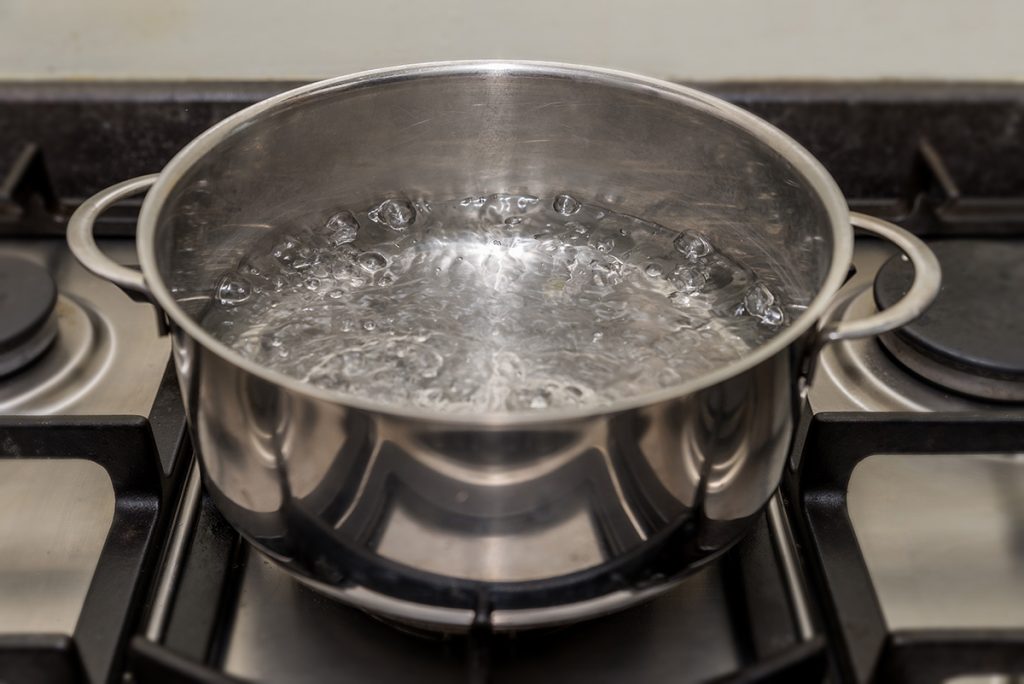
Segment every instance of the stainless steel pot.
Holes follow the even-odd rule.
[[[827,342],[889,331],[917,316],[937,294],[938,262],[920,241],[893,225],[850,213],[828,173],[794,141],[754,116],[704,93],[660,81],[602,69],[542,63],[466,62],[418,65],[368,72],[309,85],[256,104],[216,125],[182,150],[159,174],[127,181],[90,198],[72,217],[67,234],[73,252],[91,271],[151,300],[169,319],[175,361],[206,486],[223,513],[255,546],[315,587],[375,613],[444,629],[463,629],[479,614],[497,629],[524,628],[573,620],[623,607],[664,590],[686,573],[732,545],[766,504],[781,476],[801,389],[818,348]],[[398,194],[433,200],[502,191],[552,196],[559,191],[670,227],[699,226],[719,246],[811,302],[797,320],[747,357],[692,381],[605,407],[502,414],[452,414],[377,403],[311,386],[255,364],[215,340],[196,322],[220,274],[275,225]],[[899,245],[916,268],[914,285],[898,305],[860,321],[822,324],[830,301],[848,273],[852,247],[851,223]],[[148,188],[136,238],[142,273],[113,263],[98,250],[91,233],[94,219],[112,203]]]

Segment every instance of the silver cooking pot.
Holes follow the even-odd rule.
[[[498,629],[517,629],[574,620],[624,607],[661,591],[735,542],[766,504],[781,476],[800,396],[818,350],[826,342],[887,332],[919,316],[939,290],[939,264],[920,241],[890,223],[849,213],[841,192],[820,164],[788,137],[762,120],[714,97],[667,82],[601,69],[544,63],[458,62],[408,66],[358,74],[301,87],[249,107],[211,128],[184,148],[159,174],[123,182],[86,201],[69,221],[71,250],[88,269],[153,302],[169,321],[177,370],[206,487],[225,517],[256,547],[315,588],[378,614],[443,629],[466,629],[477,614]],[[365,207],[387,195],[442,200],[497,192],[524,192],[545,197],[568,191],[579,199],[667,226],[700,228],[719,247],[810,302],[805,311],[762,347],[704,376],[607,406],[510,413],[453,414],[382,403],[319,388],[258,365],[214,339],[198,322],[220,276],[276,225],[308,219],[322,220],[339,206]],[[903,301],[862,321],[822,322],[851,265],[852,224],[894,242],[915,265],[915,281]],[[93,220],[112,203],[148,188],[136,236],[142,273],[113,263],[98,250],[92,235]]]

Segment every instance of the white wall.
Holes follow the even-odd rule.
[[[498,4],[463,0],[304,0],[265,2],[253,0],[0,0],[0,79],[72,78],[217,79],[318,78],[367,68],[419,61],[487,57],[544,59],[610,66],[659,76],[689,79],[831,78],[854,79],[894,78],[1024,80],[1024,0],[629,0],[506,0]]]

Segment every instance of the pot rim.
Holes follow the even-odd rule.
[[[137,248],[143,276],[156,302],[179,329],[216,356],[264,380],[309,398],[385,415],[457,426],[525,427],[604,416],[684,397],[732,378],[785,350],[822,318],[846,276],[854,245],[847,203],[836,182],[816,158],[782,131],[751,113],[714,96],[667,81],[611,69],[552,62],[504,60],[469,60],[432,62],[370,70],[308,84],[258,102],[222,120],[192,140],[169,161],[144,199],[138,223]],[[391,404],[314,386],[245,358],[207,332],[179,306],[158,272],[154,240],[158,218],[173,187],[210,150],[258,117],[315,93],[338,92],[367,85],[443,75],[538,75],[609,84],[648,93],[711,113],[746,131],[788,161],[820,196],[830,220],[833,242],[831,261],[826,278],[805,311],[779,334],[740,359],[675,386],[632,396],[609,404],[511,412],[451,412]]]

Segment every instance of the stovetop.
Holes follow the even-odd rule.
[[[158,170],[182,144],[225,115],[291,84],[0,84],[0,250],[0,258],[17,257],[45,267],[55,282],[55,340],[39,358],[0,380],[0,681],[281,682],[463,682],[946,681],[1011,682],[1024,668],[1024,404],[994,401],[947,388],[900,357],[900,339],[845,341],[823,350],[800,422],[784,484],[755,529],[734,549],[656,600],[606,618],[544,631],[496,635],[479,628],[464,636],[425,635],[345,607],[308,590],[252,550],[223,520],[201,491],[166,339],[159,336],[153,311],[77,267],[62,241],[66,217],[82,197],[123,178]],[[980,240],[1003,254],[1019,250],[1024,231],[1023,88],[1014,86],[705,84],[706,88],[752,110],[792,134],[826,164],[856,209],[894,220],[932,241]],[[857,317],[876,309],[875,274],[900,268],[888,246],[859,238],[851,275],[831,315]],[[104,217],[99,228],[104,250],[128,264],[135,262],[131,238],[138,201],[128,201]],[[1011,344],[1019,319],[986,331],[1000,359],[1016,361]],[[1016,297],[1016,291],[996,291],[991,302]]]

